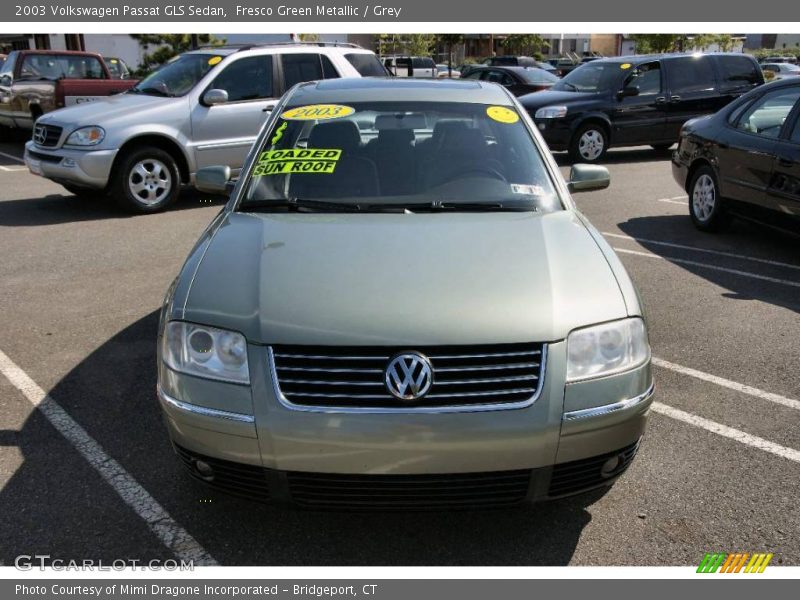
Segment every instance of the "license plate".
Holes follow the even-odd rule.
[[[42,174],[41,165],[41,161],[36,159],[28,158],[27,161],[27,165],[31,173],[41,176]]]

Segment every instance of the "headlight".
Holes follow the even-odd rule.
[[[87,146],[91,146],[96,145],[102,142],[105,136],[105,132],[101,127],[93,126],[83,127],[72,132],[65,143],[66,145]]]
[[[552,118],[561,118],[566,116],[567,112],[567,106],[548,106],[538,109],[535,113],[534,118],[541,118],[545,119]]]
[[[162,350],[162,356],[165,363],[174,370],[195,376],[244,384],[249,384],[249,372],[247,356],[247,344],[244,336],[238,333],[220,329],[175,321],[167,323],[164,334]]]
[[[567,341],[567,350],[568,358],[566,379],[568,383],[591,378],[600,377],[628,370],[643,364],[650,358],[650,349],[644,322],[639,318],[631,318],[576,330],[569,334]]]

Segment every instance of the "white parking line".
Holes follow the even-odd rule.
[[[25,166],[11,167],[0,165],[0,171],[7,172],[19,172],[26,171],[29,169]]]
[[[688,198],[684,198],[682,202],[676,199],[668,198],[661,198],[663,199],[658,199],[659,202],[675,204],[683,206],[687,206],[687,202]]]
[[[707,269],[719,271],[764,281],[795,287],[800,287],[800,282],[781,279],[725,267],[716,266],[701,262],[684,259],[672,258],[667,258],[648,252],[634,251],[616,247],[612,247],[616,252],[663,260],[675,263],[691,265]]]
[[[18,366],[4,353],[0,349],[0,372],[17,388],[80,453],[137,515],[144,520],[150,529],[177,558],[192,562],[196,565],[218,565],[213,557],[184,529],[163,508],[117,461],[110,457],[96,441],[62,408]]]
[[[640,242],[669,247],[688,250],[710,254],[729,257],[744,260],[766,264],[779,267],[800,270],[800,265],[793,264],[754,257],[723,251],[707,249],[698,247],[654,240],[607,232],[602,232],[603,236],[633,240]]]
[[[24,160],[21,158],[17,156],[2,152],[0,152],[0,156],[13,160],[22,164],[24,164]]]
[[[796,410],[800,410],[800,401],[777,394],[769,392],[714,375],[673,363],[657,357],[652,357],[652,364],[670,370],[705,381],[755,397],[788,407]]]
[[[800,451],[777,444],[737,429],[732,428],[659,402],[654,402],[651,406],[652,410],[658,413],[744,444],[795,462],[800,463]]]

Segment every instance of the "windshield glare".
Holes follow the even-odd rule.
[[[388,206],[426,209],[446,204],[445,208],[458,210],[459,205],[470,204],[475,208],[519,209],[546,212],[563,209],[542,157],[525,125],[513,107],[466,103],[377,102],[371,103],[345,103],[289,107],[276,120],[257,156],[240,209],[293,199],[325,201],[364,206]]]
[[[208,54],[184,54],[149,75],[137,84],[131,91],[148,94],[155,94],[167,96],[181,96],[187,93],[216,65],[222,61],[222,56]]]
[[[611,91],[619,81],[626,68],[630,68],[630,64],[624,63],[605,63],[593,61],[583,64],[572,71],[554,85],[551,89],[561,91],[568,91],[594,93]]]

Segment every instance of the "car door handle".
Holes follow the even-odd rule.
[[[672,95],[670,98],[670,102],[677,102],[681,100],[681,96],[677,95]]]
[[[272,105],[268,105],[262,109],[262,112],[272,112],[274,108],[274,106]]]
[[[655,100],[656,104],[662,104],[666,102],[666,98],[662,96],[660,97],[656,97]]]
[[[785,167],[790,167],[794,165],[795,161],[789,158],[781,156],[780,155],[777,159],[779,165]]]

